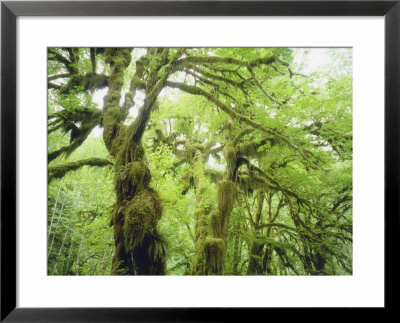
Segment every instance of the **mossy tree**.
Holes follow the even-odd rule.
[[[351,78],[348,73],[332,75],[311,75],[312,79],[293,70],[293,50],[269,48],[265,49],[155,48],[136,50],[129,48],[49,48],[49,134],[69,133],[69,143],[63,139],[49,151],[49,180],[57,179],[84,166],[114,167],[114,182],[115,200],[111,217],[115,246],[111,274],[146,275],[166,274],[167,242],[160,230],[164,202],[168,200],[163,186],[159,168],[167,168],[155,161],[159,155],[175,159],[169,170],[181,175],[183,197],[192,184],[194,192],[192,222],[186,218],[185,222],[194,244],[191,259],[185,262],[192,274],[225,274],[228,259],[235,262],[233,272],[239,273],[240,253],[243,241],[248,244],[247,274],[274,273],[273,266],[281,266],[280,273],[289,272],[311,274],[331,273],[339,266],[351,271],[351,197],[351,124]],[[62,158],[70,156],[96,128],[103,128],[103,141],[109,155],[105,158],[89,157],[82,160],[59,164]],[[160,94],[168,89],[187,93],[183,100],[160,99]],[[106,89],[102,110],[93,103],[93,96]],[[223,165],[218,171],[207,166],[209,158],[219,159]],[[177,115],[176,105],[192,111]],[[134,119],[129,115],[133,110],[137,111]],[[335,180],[333,174],[340,174],[340,180]],[[316,81],[327,77],[328,82]],[[249,200],[258,202],[251,207]],[[168,126],[160,130],[159,125]],[[333,247],[340,240],[340,246]]]

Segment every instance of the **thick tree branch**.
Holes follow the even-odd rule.
[[[99,167],[110,166],[114,164],[106,159],[98,158],[92,157],[94,158],[90,158],[82,160],[51,166],[48,167],[48,182],[50,183],[52,180],[63,177],[67,172],[75,171],[84,166],[95,166]]]

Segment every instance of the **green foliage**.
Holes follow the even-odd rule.
[[[145,245],[147,231],[160,218],[152,242],[148,244],[147,256],[156,263],[167,257],[166,275],[190,275],[195,264],[207,265],[208,273],[223,273],[229,275],[348,275],[352,273],[352,66],[351,49],[325,49],[326,64],[315,67],[307,58],[316,55],[313,49],[265,48],[188,48],[183,51],[172,47],[165,56],[155,49],[133,49],[132,60],[128,65],[127,55],[112,56],[114,49],[96,49],[97,71],[108,78],[119,67],[118,79],[110,79],[122,88],[106,95],[105,100],[113,100],[113,105],[105,113],[94,100],[94,92],[78,85],[63,95],[56,89],[49,89],[49,115],[65,110],[77,120],[66,120],[80,126],[80,113],[97,112],[101,114],[96,130],[65,161],[59,156],[51,165],[93,157],[117,160],[120,153],[138,144],[144,146],[139,158],[120,164],[114,169],[84,167],[48,185],[49,275],[108,275],[111,269],[111,260],[115,252],[113,230],[109,225],[112,214],[125,214],[124,243],[126,251],[132,253],[138,245]],[[68,67],[57,59],[54,52],[49,53],[49,75],[60,74],[71,68],[75,78],[83,77],[92,71],[92,58],[87,47],[74,52],[71,58],[67,49],[57,49],[57,53],[74,62]],[[140,85],[134,95],[135,106],[124,110],[122,93],[132,91],[131,82],[136,72],[138,58],[145,62]],[[48,151],[52,152],[70,144],[69,136],[60,129],[49,132]],[[149,119],[136,126],[135,121],[144,116],[146,106],[157,89],[157,80],[169,76],[149,113]],[[129,135],[135,127],[144,126],[143,136],[136,142]],[[110,141],[106,147],[98,131],[107,126]],[[116,197],[128,191],[134,192],[121,204],[117,204]],[[166,86],[169,81],[196,88],[175,88]],[[193,61],[179,68],[179,61],[193,57]],[[270,63],[253,63],[266,58],[274,58]],[[216,61],[195,62],[198,57]],[[119,269],[118,274],[130,274],[126,269]],[[225,236],[222,226],[226,223],[228,229]],[[64,85],[69,79],[59,82]]]

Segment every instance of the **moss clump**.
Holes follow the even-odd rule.
[[[108,104],[107,108],[112,108],[112,106],[119,107],[119,101],[121,97],[121,92],[117,90],[110,90],[104,98],[104,105],[106,105]]]
[[[63,177],[68,172],[77,170],[84,166],[95,166],[100,167],[109,166],[113,163],[106,159],[97,158],[93,157],[95,158],[89,158],[82,160],[57,165],[48,167],[48,179],[49,183],[54,179]]]
[[[225,255],[225,244],[224,239],[207,236],[209,237],[205,237],[198,242],[198,249],[195,254],[191,271],[191,275],[223,275],[224,271]]]
[[[157,222],[161,216],[162,210],[161,200],[157,193],[152,188],[148,188],[142,191],[141,191],[130,201],[126,204],[125,211],[124,227],[123,228],[125,248],[127,252],[136,250],[134,248],[141,246],[146,233],[156,231],[156,226]]]
[[[148,186],[149,183],[151,179],[150,169],[149,171],[148,167],[143,163],[145,162],[131,162],[129,166],[129,179],[132,183],[138,187]]]
[[[147,187],[151,179],[151,175],[149,170],[145,163],[137,161],[138,162],[133,162],[123,166],[120,166],[116,178],[116,182],[115,186],[117,191],[118,192],[122,193],[121,197],[125,197],[121,201],[125,199],[131,199],[138,192]]]

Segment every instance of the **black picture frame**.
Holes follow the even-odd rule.
[[[385,196],[385,309],[393,309],[397,306],[393,292],[398,283],[394,261],[398,254],[399,232],[399,201],[400,161],[399,136],[400,114],[400,0],[392,1],[381,1],[95,1],[64,2],[54,1],[5,1],[1,3],[1,322],[129,322],[206,321],[235,321],[239,319],[238,312],[244,309],[220,309],[149,308],[16,308],[17,293],[16,286],[16,151],[16,53],[16,20],[18,16],[385,16]],[[259,312],[263,309],[248,309],[248,311]],[[250,313],[255,316],[261,313]]]

